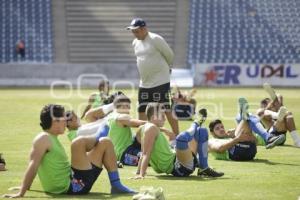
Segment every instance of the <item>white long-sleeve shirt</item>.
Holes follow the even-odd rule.
[[[154,87],[170,82],[170,67],[173,63],[174,55],[173,51],[162,37],[154,33],[148,32],[147,37],[143,40],[134,39],[132,43],[137,60],[137,65],[140,76],[140,87],[146,88],[150,88]]]

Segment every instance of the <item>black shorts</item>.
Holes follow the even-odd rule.
[[[170,83],[167,83],[156,87],[150,88],[144,88],[140,87],[138,93],[138,101],[139,103],[138,112],[145,112],[147,104],[151,102],[156,102],[163,103],[166,109],[170,110],[171,106],[170,105]]]
[[[138,164],[139,158],[140,160],[140,155],[139,155],[141,151],[141,144],[136,140],[138,139],[134,138],[134,142],[129,146],[127,148],[123,153],[120,160],[124,165],[135,166],[139,165]]]
[[[229,154],[229,158],[232,160],[237,161],[246,161],[253,160],[257,152],[257,148],[255,143],[251,142],[240,142],[228,150]]]
[[[95,181],[96,181],[102,170],[102,168],[100,168],[92,164],[92,169],[86,170],[82,170],[74,169],[72,166],[71,170],[72,169],[71,181],[67,194],[75,195],[84,194],[88,194],[91,189]]]
[[[190,169],[184,166],[175,158],[174,163],[174,168],[172,172],[171,173],[173,176],[178,177],[186,177],[193,173],[194,171],[196,166],[198,166],[198,160],[196,156],[196,155],[193,154],[193,159],[194,157],[193,162],[194,164],[193,169]]]
[[[286,132],[288,131],[284,131],[280,132],[275,129],[276,128],[272,126],[268,131],[269,132],[271,136],[286,135]],[[286,136],[284,140],[282,143],[278,144],[279,145],[284,145],[284,144],[286,140]]]

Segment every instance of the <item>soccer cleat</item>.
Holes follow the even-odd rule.
[[[278,145],[282,144],[285,140],[286,138],[285,134],[280,134],[282,135],[274,136],[270,137],[268,140],[266,147],[266,149],[271,149]]]
[[[224,175],[224,173],[222,172],[218,172],[209,167],[203,170],[199,168],[198,171],[197,176],[206,177],[212,177],[210,178],[220,177]]]
[[[278,112],[278,119],[276,120],[281,121],[283,121],[284,117],[286,116],[288,112],[286,107],[282,106],[281,106]]]
[[[274,90],[269,83],[265,83],[264,82],[263,87],[265,90],[269,95],[273,101],[277,98],[277,96]]]
[[[240,97],[238,100],[239,103],[240,115],[241,116],[243,120],[247,120],[249,119],[248,110],[249,106],[247,101],[244,97]]]

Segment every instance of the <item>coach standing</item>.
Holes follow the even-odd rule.
[[[145,114],[145,110],[148,103],[153,102],[159,102],[164,104],[166,108],[166,115],[172,129],[175,134],[177,135],[179,131],[178,123],[177,119],[173,117],[171,108],[170,103],[170,77],[171,67],[173,62],[174,54],[172,50],[163,38],[159,35],[148,31],[144,20],[140,18],[136,18],[132,20],[131,25],[126,28],[129,30],[131,30],[135,38],[132,43],[134,50],[135,55],[137,59],[137,65],[140,76],[140,82],[138,96],[139,107],[138,109],[139,115],[139,119],[144,120],[148,120]]]

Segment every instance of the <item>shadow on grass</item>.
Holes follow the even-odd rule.
[[[266,159],[256,159],[251,162],[256,163],[264,163],[268,165],[280,165],[295,166],[300,166],[299,164],[284,163],[282,163],[270,161]]]
[[[33,192],[42,193],[47,195],[49,195],[44,197],[36,196],[26,196],[27,198],[34,199],[40,199],[42,198],[47,199],[58,198],[56,199],[63,198],[68,198],[85,199],[113,199],[126,196],[132,196],[132,194],[117,194],[111,195],[110,193],[92,192],[88,193],[90,194],[82,195],[75,195],[59,194],[55,194],[45,193],[44,191],[40,190],[29,190]]]
[[[226,179],[231,179],[233,178],[226,177],[210,178],[205,178],[197,176],[181,177],[175,177],[171,175],[159,175],[161,176],[156,176],[156,178],[166,180],[176,180],[193,181],[211,181],[221,179],[219,180]]]

